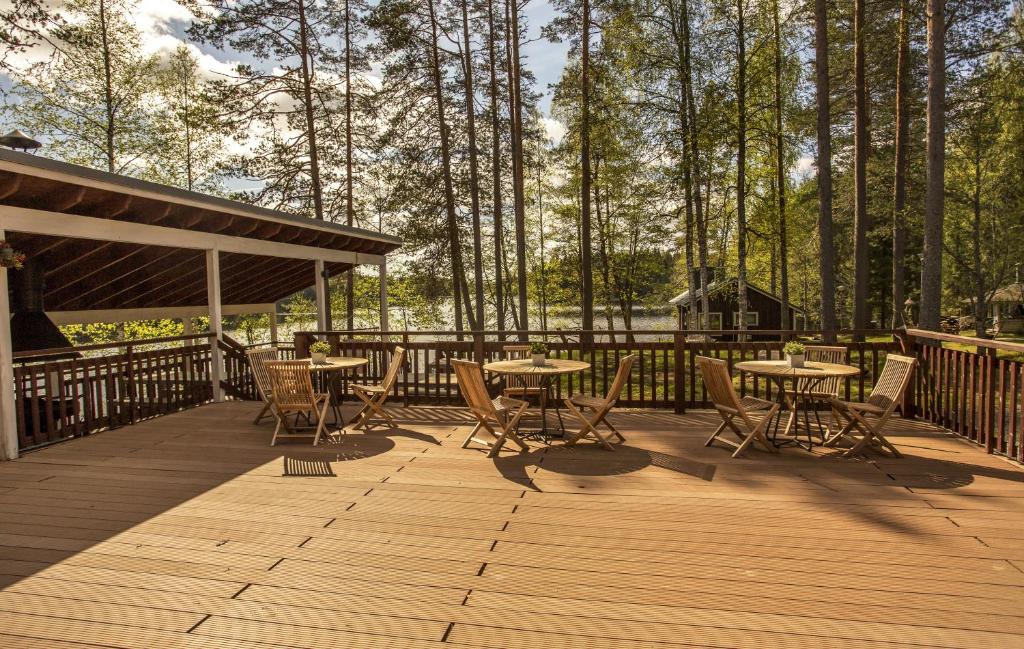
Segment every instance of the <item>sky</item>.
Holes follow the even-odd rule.
[[[554,17],[554,8],[545,0],[531,0],[521,16],[527,28],[520,34],[523,41],[520,53],[525,67],[532,71],[537,79],[537,90],[543,93],[540,105],[545,116],[550,112],[551,94],[550,87],[556,83],[564,67],[568,47],[566,43],[551,43],[540,36],[541,27]],[[146,53],[170,54],[182,42],[188,42],[186,31],[192,19],[191,13],[175,0],[139,0],[134,14],[136,24],[143,36],[143,47]],[[221,51],[209,45],[189,43],[199,57],[201,67],[211,73],[228,72],[235,63],[261,63],[247,54],[230,51]],[[559,123],[546,119],[548,135],[558,140],[564,131]],[[42,52],[29,53],[22,58],[27,62],[41,59]],[[0,0],[0,11],[10,8],[11,0]],[[9,87],[11,81],[0,74],[0,86]]]

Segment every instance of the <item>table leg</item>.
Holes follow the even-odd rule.
[[[330,373],[327,382],[329,400],[334,420],[334,426],[337,428],[343,428],[345,424],[341,408],[341,400],[339,397],[343,381],[340,373]]]

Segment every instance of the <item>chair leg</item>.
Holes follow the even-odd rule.
[[[327,412],[330,406],[329,398],[326,398],[318,414],[317,426],[313,442],[313,446],[317,446],[320,440],[321,435],[325,432]]]
[[[465,439],[460,448],[467,448],[473,439],[483,426],[482,422],[478,421],[476,425]]]
[[[264,402],[263,406],[260,412],[255,419],[253,423],[258,425],[270,412],[271,406],[271,402]]]
[[[723,421],[710,437],[707,440],[703,446],[707,447],[711,446],[720,434],[724,431],[727,426],[727,423],[723,414]]]
[[[276,440],[279,433],[282,427],[283,422],[280,416],[277,421],[270,445],[273,446],[276,444]]]

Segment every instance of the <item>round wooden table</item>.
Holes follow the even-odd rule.
[[[552,378],[562,375],[584,371],[590,369],[591,364],[586,362],[567,359],[548,358],[542,366],[534,365],[531,359],[520,359],[496,361],[483,365],[484,370],[492,373],[511,376],[526,377],[539,377],[540,388],[546,392],[545,398],[540,400],[541,427],[539,434],[543,437],[555,437],[548,433],[546,422],[546,405],[550,392]],[[555,408],[559,421],[560,436],[564,436],[565,430],[559,406],[556,401]],[[527,388],[526,381],[523,379],[523,396],[526,396]]]
[[[344,426],[344,421],[341,413],[342,383],[343,375],[353,370],[366,366],[369,362],[367,358],[357,357],[340,356],[338,357],[328,357],[324,363],[314,363],[309,358],[310,369],[314,374],[321,373],[326,374],[326,385],[334,420],[334,425],[340,427]]]
[[[778,389],[778,400],[780,404],[779,418],[783,408],[788,408],[791,415],[781,436],[784,442],[792,442],[804,448],[798,437],[800,426],[798,414],[800,404],[807,401],[818,385],[823,381],[830,378],[848,378],[861,374],[861,369],[850,365],[810,361],[805,361],[804,367],[791,367],[787,360],[759,361],[743,361],[733,365],[737,370],[764,377],[773,381]],[[803,429],[807,432],[807,450],[814,446],[808,414],[805,408]],[[779,447],[778,420],[776,422],[772,439]],[[786,389],[786,380],[791,380],[793,384],[791,391]]]

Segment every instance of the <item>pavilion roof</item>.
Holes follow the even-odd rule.
[[[380,263],[384,256],[401,246],[401,239],[376,232],[317,220],[14,151],[0,150],[0,226],[9,242],[31,258],[41,259],[45,269],[45,302],[47,311],[203,306],[207,299],[204,242],[221,247],[222,300],[225,305],[272,303],[314,285],[314,259],[324,259],[327,272],[334,276],[360,263]]]

